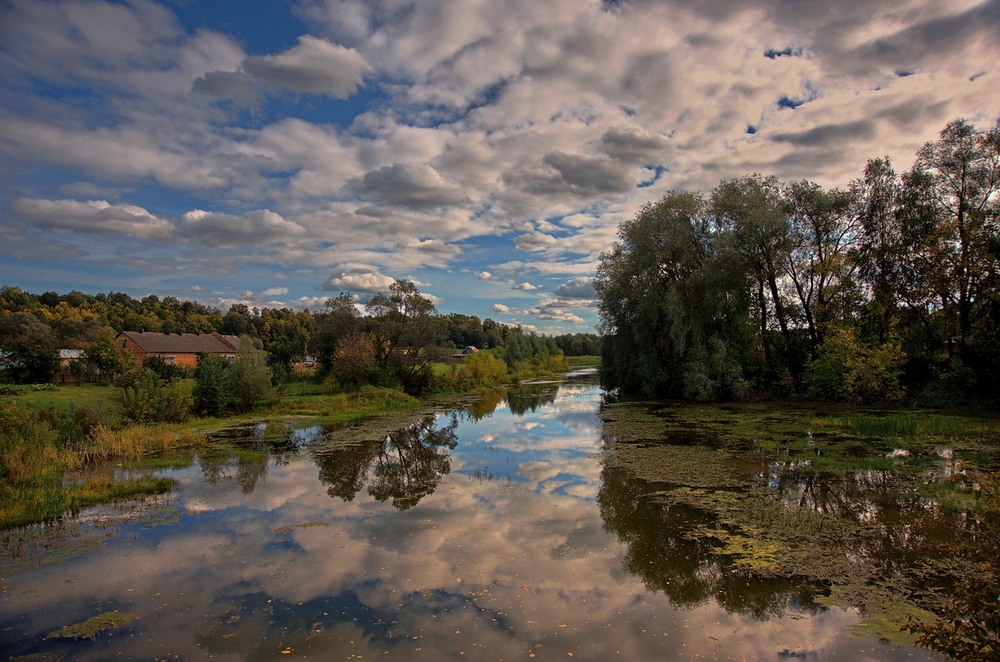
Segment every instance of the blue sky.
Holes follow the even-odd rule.
[[[673,188],[709,191],[723,178],[756,172],[844,187],[861,174],[867,158],[890,155],[899,170],[909,166],[917,149],[957,116],[990,128],[1000,114],[1000,2],[908,0],[659,0],[605,3],[576,0],[176,0],[131,2],[12,0],[0,4],[0,282],[33,291],[118,291],[193,299],[226,309],[231,303],[316,309],[343,290],[363,299],[398,278],[411,278],[445,312],[461,312],[550,333],[591,332],[597,320],[592,283],[600,253],[613,245],[618,224]]]

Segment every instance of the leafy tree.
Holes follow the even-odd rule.
[[[359,332],[355,332],[341,337],[334,350],[328,375],[327,383],[338,389],[357,389],[372,381],[375,371],[375,346],[367,335]]]
[[[195,372],[195,384],[193,392],[193,408],[196,413],[203,416],[218,416],[223,413],[229,402],[229,395],[227,374],[230,364],[221,356],[214,354],[202,354],[199,358],[198,366]]]
[[[812,396],[821,398],[859,403],[866,403],[899,400],[905,393],[899,381],[904,355],[899,345],[894,343],[863,343],[852,330],[847,328],[838,328],[831,332],[820,349],[820,356],[809,364],[806,380]]]
[[[0,349],[3,353],[2,361],[4,370],[15,383],[40,383],[50,381],[58,362],[58,338],[51,328],[32,314],[27,312],[17,312],[0,318]]]
[[[604,337],[601,372],[604,385],[618,387],[626,392],[657,396],[709,399],[741,396],[747,389],[746,373],[749,351],[747,277],[727,245],[719,243],[704,198],[689,192],[672,192],[655,204],[646,204],[635,218],[619,227],[619,240],[610,251],[602,255],[595,284],[598,293]]]
[[[126,417],[136,423],[163,422],[182,422],[188,419],[193,403],[192,392],[183,382],[166,383],[159,379],[153,371],[143,367],[136,370],[135,374],[122,385],[122,401],[123,411]]]
[[[994,285],[1000,261],[996,249],[1000,227],[1000,208],[997,193],[1000,188],[1000,127],[982,133],[965,120],[954,120],[945,127],[937,141],[926,143],[918,152],[914,170],[915,175],[923,175],[922,180],[930,194],[935,212],[934,224],[923,247],[927,257],[923,274],[929,288],[938,298],[941,304],[956,320],[956,332],[960,356],[967,364],[977,359],[977,352],[971,343],[974,326],[984,313],[983,299],[990,297],[986,289]]]
[[[374,345],[376,364],[393,375],[408,393],[421,393],[429,387],[432,376],[431,363],[446,360],[451,351],[441,345],[444,340],[445,322],[436,315],[434,304],[427,298],[423,296],[412,282],[405,280],[396,280],[390,287],[389,293],[376,294],[365,307],[371,316],[367,320],[370,336]]]
[[[154,373],[160,379],[165,382],[172,382],[183,378],[185,374],[184,370],[179,366],[173,363],[167,361],[161,356],[157,355],[147,356],[143,363],[143,366]]]
[[[347,336],[359,333],[362,327],[361,315],[348,294],[341,293],[339,296],[327,299],[325,303],[325,311],[316,315],[315,322],[315,331],[309,343],[310,350],[316,355],[321,368],[324,373],[328,373],[332,367],[337,346],[340,340]]]
[[[98,333],[96,338],[84,348],[83,362],[85,372],[94,378],[105,383],[113,381],[119,376],[135,366],[134,356],[122,346],[115,333],[110,327],[103,327]]]
[[[789,214],[789,236],[791,244],[787,264],[787,275],[794,289],[809,335],[811,357],[815,359],[827,332],[853,313],[859,298],[854,279],[855,268],[850,256],[857,227],[856,218],[852,212],[850,192],[835,189],[827,191],[814,182],[803,181],[787,186],[784,193]]]
[[[777,178],[754,174],[737,179],[723,181],[712,193],[712,213],[732,248],[734,257],[738,258],[754,279],[761,341],[766,369],[773,380],[779,378],[783,370],[799,371],[802,361],[795,353],[789,324],[786,301],[780,292],[779,281],[784,272],[792,246],[791,231],[786,204]],[[769,331],[772,314],[777,321],[784,347],[773,348]],[[774,356],[774,349],[778,350],[780,356]]]
[[[278,395],[273,383],[271,371],[266,364],[266,353],[254,346],[253,339],[248,336],[242,336],[240,350],[235,361],[226,372],[226,385],[228,393],[228,405],[239,414],[252,411],[277,400]]]

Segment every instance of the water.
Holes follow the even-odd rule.
[[[200,453],[188,466],[156,470],[180,482],[174,494],[137,505],[102,507],[39,535],[7,534],[3,550],[0,644],[7,655],[50,654],[52,659],[204,659],[603,660],[726,659],[795,660],[936,660],[924,650],[889,646],[851,630],[862,618],[856,609],[820,605],[817,586],[791,578],[757,579],[718,569],[705,545],[685,534],[706,515],[683,505],[662,506],[640,497],[650,488],[624,470],[606,465],[598,410],[601,394],[589,373],[562,381],[523,387],[467,410],[445,413],[383,439],[359,444],[340,443],[337,431],[252,428],[225,451]],[[45,639],[47,633],[113,609],[138,618],[91,640]]]

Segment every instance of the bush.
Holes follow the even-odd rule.
[[[185,372],[181,367],[173,363],[168,363],[162,356],[154,355],[146,358],[143,363],[143,366],[154,373],[158,378],[166,382],[176,381],[185,377]]]
[[[274,386],[271,369],[266,365],[264,352],[254,349],[245,349],[240,352],[237,359],[229,368],[226,374],[226,382],[229,398],[229,405],[235,412],[246,413],[267,405],[274,404],[278,399],[278,393]],[[244,343],[245,348],[250,343]]]
[[[151,370],[142,369],[141,373],[128,385],[123,388],[122,399],[123,410],[126,418],[137,423],[162,422],[181,422],[186,421],[194,404],[190,388],[183,382],[164,384]]]
[[[904,391],[899,382],[904,356],[902,349],[896,343],[868,344],[861,342],[851,329],[836,329],[829,335],[820,348],[820,356],[807,366],[806,381],[810,395],[817,398],[863,403],[898,400],[903,397]]]

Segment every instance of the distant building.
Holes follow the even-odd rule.
[[[240,348],[240,339],[236,336],[224,335],[214,332],[210,334],[144,332],[126,331],[118,334],[117,338],[121,345],[135,356],[137,365],[142,365],[148,356],[161,356],[167,362],[183,367],[197,367],[198,356],[203,353],[216,354],[230,361],[234,361]]]
[[[462,350],[452,355],[452,359],[456,361],[463,361],[469,356],[475,353],[481,351],[474,346],[469,346]]]

